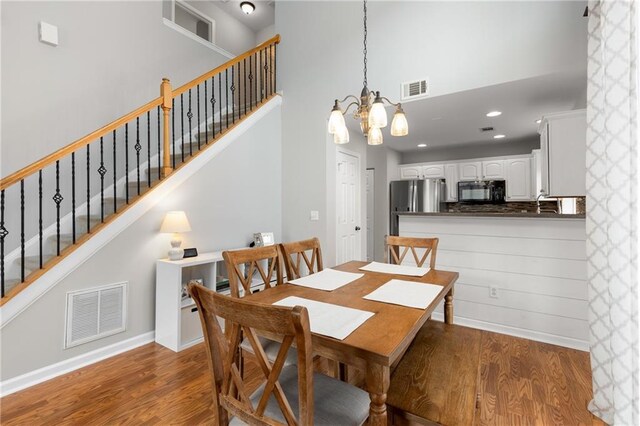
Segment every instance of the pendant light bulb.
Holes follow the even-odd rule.
[[[334,134],[334,144],[339,144],[337,145],[345,144],[349,142],[349,133],[347,128],[345,124],[340,128],[336,129],[336,131]]]
[[[408,123],[404,111],[399,103],[393,118],[390,132],[392,136],[406,136],[408,133]]]
[[[368,118],[370,127],[383,128],[387,126],[387,115],[383,103],[382,99],[380,96],[380,92],[376,92],[376,96],[374,101],[370,109]]]
[[[331,134],[335,134],[337,130],[341,128],[346,126],[343,114],[338,105],[338,101],[336,100],[331,112],[328,124],[328,132]]]
[[[383,142],[383,137],[382,133],[380,129],[376,127],[371,127],[369,130],[367,137],[367,143],[370,145],[381,145]]]

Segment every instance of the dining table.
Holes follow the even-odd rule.
[[[458,272],[431,269],[424,276],[411,276],[389,273],[371,272],[359,270],[369,262],[351,261],[331,268],[340,271],[363,274],[362,277],[332,291],[328,291],[291,284],[283,284],[246,296],[250,301],[272,304],[290,296],[294,296],[375,313],[344,339],[340,340],[312,332],[313,353],[343,364],[355,366],[365,373],[365,388],[371,399],[368,425],[387,425],[387,411],[386,400],[390,382],[391,369],[402,357],[420,329],[431,316],[436,307],[444,300],[444,318],[446,323],[453,324],[453,296],[454,284],[458,278]],[[422,309],[365,299],[364,297],[392,279],[396,279],[437,285],[443,287],[427,308]]]

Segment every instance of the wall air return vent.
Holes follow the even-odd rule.
[[[127,283],[119,283],[88,290],[84,290],[67,293],[65,340],[65,349],[121,332],[126,331],[126,307]]]
[[[429,85],[427,79],[422,79],[424,80],[419,80],[407,82],[402,83],[401,87],[401,91],[402,95],[401,98],[403,101],[422,98],[429,96]]]
[[[488,127],[484,127],[480,128],[480,132],[490,132],[494,131],[494,127],[490,126]]]

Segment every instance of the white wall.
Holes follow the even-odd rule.
[[[228,248],[246,247],[252,240],[253,232],[273,231],[277,241],[281,241],[281,184],[281,112],[277,107],[223,151],[207,165],[121,234],[114,239],[3,328],[1,333],[0,372],[2,381],[153,330],[155,326],[155,260],[166,256],[171,236],[157,232],[166,211],[173,210],[185,210],[193,231],[184,235],[183,247],[197,247],[200,253]],[[126,332],[68,349],[63,350],[66,292],[123,281],[129,281],[128,320]]]
[[[256,37],[256,44],[260,44],[266,41],[276,35],[275,24],[273,24],[257,32]]]
[[[586,20],[581,17],[585,4],[580,2],[387,2],[369,2],[369,60],[368,64],[370,88],[380,90],[391,99],[399,99],[400,82],[427,75],[430,79],[434,96],[567,70],[586,67]],[[326,123],[334,98],[359,93],[362,87],[362,4],[358,2],[324,2],[279,2],[276,11],[276,30],[283,37],[278,49],[278,83],[285,96],[283,108],[283,231],[285,239],[293,240],[315,235],[327,246],[331,227],[327,220],[331,211],[327,201],[333,198],[333,187],[328,185],[327,166],[331,150],[327,140]],[[310,210],[320,210],[320,221],[311,223],[308,219]]]

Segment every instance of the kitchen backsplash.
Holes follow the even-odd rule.
[[[511,213],[528,212],[535,213],[537,209],[536,201],[523,201],[521,202],[508,202],[501,204],[476,204],[454,203],[447,203],[447,211],[452,212],[486,212]],[[540,201],[541,212],[558,212],[558,203],[555,201]],[[576,214],[585,214],[585,197],[576,197]]]

